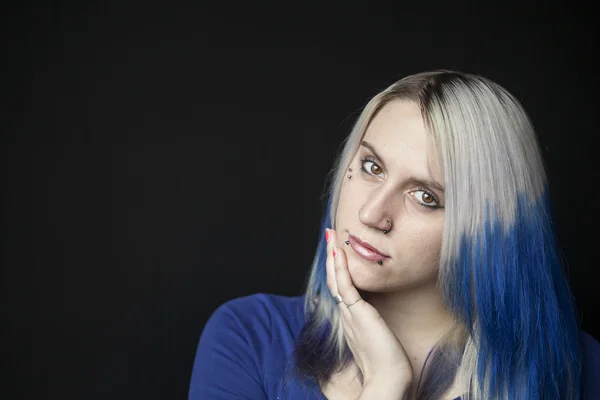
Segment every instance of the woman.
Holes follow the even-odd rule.
[[[261,294],[232,300],[221,306],[210,318],[200,340],[190,388],[190,399],[555,399],[600,398],[597,383],[600,344],[580,330],[574,303],[564,273],[553,231],[546,176],[534,130],[519,102],[503,88],[483,77],[451,71],[436,71],[407,76],[374,97],[366,106],[345,143],[334,170],[322,226],[324,241],[318,245],[305,296],[293,298]]]

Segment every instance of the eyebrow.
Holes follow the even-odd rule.
[[[414,177],[410,177],[409,180],[424,186],[428,186],[436,189],[443,193],[444,189],[442,185],[437,182],[432,180]],[[362,140],[360,143],[360,145],[370,150],[381,163],[384,168],[386,168],[383,159],[379,154],[372,144],[366,141]]]

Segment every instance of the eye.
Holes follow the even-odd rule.
[[[365,173],[378,176],[379,175],[383,172],[381,168],[378,164],[373,161],[366,158],[362,158],[364,159],[361,159],[361,168]]]
[[[418,203],[426,207],[431,208],[441,208],[439,202],[433,194],[427,191],[423,190],[417,190],[410,193],[416,199]]]

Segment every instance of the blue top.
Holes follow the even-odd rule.
[[[305,296],[291,297],[263,294],[256,294],[231,300],[221,305],[210,318],[204,328],[197,351],[190,384],[189,400],[275,399],[284,400],[326,400],[318,385],[310,380],[302,381],[298,378],[289,380],[283,385],[287,362],[291,362],[291,357],[295,341],[304,323],[303,306]],[[583,399],[600,399],[600,344],[587,333],[582,332],[583,362]]]

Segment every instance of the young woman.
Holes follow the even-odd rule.
[[[369,101],[346,141],[333,172],[322,227],[324,239],[317,249],[305,295],[297,298],[260,294],[232,300],[217,309],[206,325],[199,343],[190,388],[190,399],[556,399],[600,398],[599,377],[600,344],[580,329],[553,230],[546,175],[533,128],[520,103],[503,88],[484,77],[451,71],[434,71],[409,76],[393,84]]]

